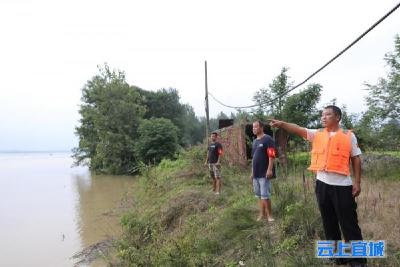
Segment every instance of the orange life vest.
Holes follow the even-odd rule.
[[[329,133],[326,129],[319,129],[315,134],[314,139],[312,143],[311,160],[311,166],[307,169],[314,171],[321,171],[332,172],[348,176],[350,173],[350,167],[349,167],[351,152],[351,131],[339,129],[335,135],[331,137]]]

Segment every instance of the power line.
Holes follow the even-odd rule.
[[[233,106],[227,105],[218,100],[209,90],[208,93],[215,101],[221,105],[225,106],[225,107],[237,109],[245,108],[249,108],[257,106],[257,105],[242,106],[240,107]]]
[[[215,101],[224,106],[230,108],[239,109],[252,108],[258,106],[259,104],[264,105],[270,104],[294,90],[304,84],[330,64],[344,53],[359,41],[373,29],[389,16],[397,9],[400,7],[400,2],[395,6],[388,12],[370,27],[351,43],[347,46],[335,56],[326,63],[324,65],[314,72],[303,81],[281,94],[274,98],[263,103],[256,104],[245,106],[233,106],[227,105],[222,102],[216,98],[209,92],[208,93]]]

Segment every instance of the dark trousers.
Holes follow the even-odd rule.
[[[363,240],[360,227],[359,228],[356,209],[357,209],[357,204],[352,194],[352,186],[340,186],[330,185],[318,180],[317,179],[315,191],[318,204],[322,219],[326,240],[342,240],[341,231],[346,242],[354,240]],[[353,259],[359,262],[365,262],[365,259]]]

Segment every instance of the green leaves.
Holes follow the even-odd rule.
[[[315,121],[319,119],[319,115],[316,109],[316,104],[319,102],[322,86],[318,84],[311,84],[304,90],[298,93],[291,95],[282,95],[292,86],[292,82],[290,82],[290,78],[287,73],[289,68],[284,67],[279,75],[275,77],[269,87],[261,89],[257,92],[253,98],[254,100],[259,106],[256,112],[260,116],[264,115],[271,117],[288,121],[307,127],[315,124]]]
[[[82,90],[82,101],[79,112],[81,116],[80,124],[76,129],[76,134],[79,138],[79,146],[73,150],[73,156],[77,165],[82,164],[88,165],[92,171],[111,174],[127,174],[137,171],[140,161],[148,163],[160,162],[164,158],[173,158],[179,146],[188,146],[202,141],[204,137],[201,123],[197,118],[191,106],[180,103],[178,91],[172,88],[159,90],[155,92],[147,91],[128,84],[125,79],[125,73],[117,70],[111,70],[106,64],[99,68],[99,73],[86,83]]]
[[[259,106],[256,113],[261,114],[265,112],[267,116],[271,116],[277,118],[281,118],[281,114],[285,101],[288,96],[283,94],[289,89],[292,84],[289,80],[291,78],[287,75],[288,67],[284,67],[279,75],[274,78],[272,82],[269,86],[269,88],[262,88],[254,95],[253,99]]]
[[[317,109],[316,110],[316,105],[319,101],[321,93],[322,86],[318,84],[309,84],[306,89],[298,93],[292,95],[288,97],[284,103],[282,108],[281,115],[282,119],[292,122],[305,127],[309,127],[314,125],[319,119],[319,113]]]
[[[138,130],[139,136],[136,149],[137,157],[146,163],[158,163],[164,158],[172,158],[177,151],[178,147],[178,129],[169,119],[161,118],[153,118],[151,119],[142,121]]]
[[[386,78],[380,78],[376,85],[366,84],[369,95],[365,98],[368,109],[363,115],[360,121],[355,127],[361,138],[361,144],[365,147],[372,149],[377,149],[396,150],[400,149],[400,140],[399,136],[400,124],[400,37],[398,34],[395,38],[395,51],[385,55],[385,61],[390,69]]]
[[[369,95],[365,98],[368,106],[368,112],[374,116],[382,120],[390,119],[394,119],[398,120],[400,116],[400,37],[398,34],[395,38],[395,51],[391,53],[387,53],[385,56],[385,60],[390,69],[387,78],[380,78],[377,84],[375,85],[366,84]]]
[[[99,67],[99,73],[86,83],[82,91],[82,102],[79,112],[81,116],[80,122],[80,126],[76,127],[76,133],[79,138],[79,147],[74,149],[74,156],[77,165],[85,162],[93,171],[115,174],[124,174],[135,165],[134,152],[134,140],[137,136],[137,129],[141,118],[145,112],[145,108],[141,103],[141,97],[137,90],[129,85],[125,80],[125,74],[120,71],[111,70],[106,64],[104,67]]]

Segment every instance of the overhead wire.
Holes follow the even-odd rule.
[[[240,109],[252,108],[256,107],[260,105],[265,105],[270,104],[274,102],[304,84],[321,71],[329,65],[343,54],[372,30],[389,16],[396,10],[400,7],[400,1],[388,12],[371,26],[359,36],[336,55],[327,62],[321,67],[315,71],[304,80],[300,83],[294,86],[288,90],[279,95],[274,98],[264,102],[256,104],[244,106],[236,106],[228,105],[217,99],[212,93],[208,92],[208,93],[215,101],[221,105],[229,108]]]

